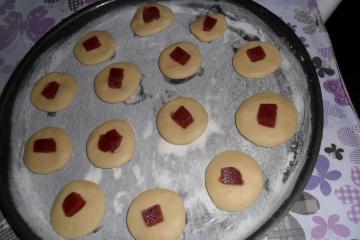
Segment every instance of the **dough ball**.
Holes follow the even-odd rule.
[[[142,74],[137,66],[133,64],[124,62],[119,62],[110,65],[101,71],[98,75],[95,80],[95,91],[98,97],[104,101],[108,103],[118,103],[127,100],[130,96],[134,94],[139,85],[142,75]],[[110,88],[108,82],[111,68],[116,68],[123,69],[123,78],[121,82],[121,88]]]
[[[167,77],[174,80],[183,79],[191,76],[198,72],[202,62],[201,58],[201,54],[197,46],[189,42],[178,42],[169,46],[160,54],[159,61],[159,66],[162,73]],[[178,47],[185,51],[190,57],[187,62],[183,65],[175,61],[170,55],[177,47]]]
[[[208,115],[206,111],[201,104],[194,100],[190,98],[186,97],[179,97],[165,104],[160,110],[157,116],[157,127],[160,134],[164,139],[170,143],[179,145],[183,145],[188,144],[194,141],[202,135],[206,128],[208,123]],[[182,106],[191,114],[193,121],[185,129],[180,125],[172,118],[172,114],[173,114]]]
[[[68,74],[55,72],[52,72],[45,75],[38,80],[34,86],[31,93],[31,101],[33,105],[37,108],[42,111],[49,112],[57,112],[62,110],[69,106],[74,99],[77,93],[78,85],[76,81],[72,76]]]
[[[132,202],[129,208],[127,216],[127,222],[128,228],[133,237],[138,240],[174,240],[178,239],[184,230],[185,222],[185,210],[183,201],[177,193],[166,189],[156,188],[144,192],[137,196]],[[151,226],[147,226],[143,217],[143,211],[154,206],[159,204],[163,218],[163,221]]]
[[[25,145],[24,156],[24,162],[26,167],[34,173],[47,174],[63,168],[65,164],[69,161],[72,151],[72,142],[68,134],[64,130],[57,128],[44,128],[36,133],[27,141]],[[41,144],[41,141],[46,141],[50,139],[52,139],[51,141],[55,142],[56,151],[49,151],[49,145],[45,146],[45,151],[43,150],[35,152],[34,149],[34,145],[37,140],[40,140],[36,143],[43,146],[46,145],[46,142]]]
[[[241,134],[250,141],[257,145],[265,147],[272,147],[285,142],[294,136],[298,128],[298,115],[297,110],[293,103],[283,96],[275,93],[259,93],[248,98],[241,104],[236,113],[236,126]],[[276,119],[274,128],[259,124],[257,118],[260,104],[276,104],[277,108]]]
[[[262,169],[256,161],[246,154],[238,151],[225,151],[216,156],[210,163],[206,169],[205,176],[206,187],[210,197],[216,206],[226,211],[238,211],[247,208],[252,205],[261,193],[264,185],[264,178]],[[243,183],[242,185],[226,184],[220,182],[221,173],[223,168],[227,168],[232,167],[236,169],[240,172]]]
[[[190,30],[193,35],[201,41],[206,42],[210,42],[215,40],[221,37],[225,32],[227,28],[227,21],[224,15],[222,14],[217,13],[213,13],[208,15],[206,15],[217,20],[215,24],[211,30],[209,31],[204,31],[203,29],[204,25],[203,25],[206,18],[206,16],[203,16],[199,18],[190,25]]]
[[[114,39],[111,34],[105,31],[93,31],[88,33],[84,36],[78,40],[74,47],[74,52],[75,56],[78,60],[80,62],[85,65],[95,65],[106,61],[110,59],[114,55],[115,51],[116,43]],[[95,46],[97,41],[99,42],[98,47],[88,50],[83,46],[87,40],[95,43],[89,44]],[[93,40],[95,36],[97,40]]]
[[[52,207],[50,219],[52,225],[56,233],[62,237],[67,238],[77,238],[89,234],[94,230],[102,223],[106,207],[105,197],[103,192],[97,184],[89,181],[81,180],[69,182],[66,186],[65,185],[57,196]],[[70,217],[66,216],[63,207],[64,200],[72,193],[75,193],[81,196],[81,198],[85,201],[85,205]]]
[[[103,168],[114,168],[122,165],[129,161],[133,157],[135,150],[135,135],[133,130],[129,123],[123,120],[112,120],[104,123],[92,131],[88,139],[87,144],[87,156],[91,163],[98,167]],[[120,145],[116,148],[114,152],[108,151],[103,151],[99,149],[99,143],[100,137],[113,129],[122,137],[121,140]]]
[[[140,6],[135,13],[131,23],[131,27],[134,33],[139,36],[144,37],[148,36],[153,34],[164,30],[170,26],[173,21],[174,17],[172,10],[165,6],[160,4],[154,3],[148,3]],[[144,21],[143,14],[144,9],[148,9],[152,7],[156,7],[158,10],[159,14],[159,18],[157,18],[145,23]]]
[[[257,41],[252,41],[247,43],[236,52],[233,58],[233,65],[237,73],[245,77],[250,78],[262,78],[267,76],[277,70],[281,63],[281,56],[279,50],[271,44],[269,43]],[[251,61],[247,53],[248,50],[260,46],[263,50],[266,56],[261,60],[255,61]]]

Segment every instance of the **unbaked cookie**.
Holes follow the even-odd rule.
[[[262,169],[256,161],[246,154],[238,151],[226,151],[218,155],[211,161],[206,170],[205,175],[206,188],[212,200],[217,207],[227,211],[236,211],[247,208],[252,205],[261,193],[264,185],[264,178]]]
[[[207,15],[199,18],[190,25],[190,30],[194,36],[198,38],[201,41],[206,42],[210,42],[215,40],[221,37],[225,32],[227,28],[227,22],[225,16],[222,14],[217,13],[214,13]]]
[[[281,63],[281,56],[279,50],[271,44],[266,42],[252,41],[247,43],[238,50],[235,54],[233,58],[233,65],[236,71],[241,75],[248,78],[262,78],[267,76],[277,70]]]
[[[131,23],[131,27],[135,34],[142,37],[148,36],[153,34],[164,30],[171,25],[172,21],[173,23],[174,16],[173,12],[166,6],[155,3],[148,3],[140,6],[135,13]]]
[[[52,72],[45,75],[38,80],[35,84],[32,90],[31,95],[31,101],[33,105],[37,108],[42,111],[51,112],[57,112],[66,108],[74,99],[77,93],[78,85],[75,79],[71,75],[63,73],[56,72]]]
[[[116,44],[114,39],[111,34],[105,31],[94,31],[88,33],[84,36],[78,40],[74,47],[74,55],[82,64],[87,65],[95,65],[106,61],[110,59],[114,55],[115,51]]]
[[[106,205],[104,193],[97,184],[89,181],[81,180],[71,182],[65,186],[63,188],[55,199],[51,212],[50,221],[56,233],[62,237],[67,238],[77,238],[89,234],[101,224],[105,213]]]
[[[127,100],[130,96],[134,94],[139,85],[141,78],[142,74],[137,66],[133,64],[124,62],[119,62],[110,65],[101,71],[98,75],[95,80],[95,92],[99,98],[108,103],[118,103]]]
[[[71,156],[72,150],[72,142],[68,134],[64,130],[57,128],[44,128],[36,133],[27,141],[25,145],[24,156],[24,163],[27,168],[33,172],[43,174],[47,174],[55,171],[60,169],[67,163]]]
[[[183,201],[177,193],[166,189],[156,188],[144,192],[137,196],[132,202],[129,208],[127,216],[127,222],[128,228],[133,237],[138,240],[174,240],[178,239],[184,230],[185,222],[185,210]]]
[[[298,115],[297,110],[293,103],[283,96],[275,93],[260,93],[246,99],[240,106],[236,113],[236,126],[241,134],[250,141],[260,146],[267,147],[273,147],[286,141],[294,135],[298,128]]]
[[[188,144],[194,141],[202,135],[206,128],[208,123],[208,115],[206,111],[201,104],[194,100],[190,98],[184,97],[179,97],[165,104],[160,110],[157,116],[157,127],[160,134],[164,139],[170,143],[174,144],[183,145]]]
[[[102,168],[112,168],[117,167],[124,164],[130,160],[134,154],[135,150],[135,135],[133,130],[131,126],[126,121],[122,120],[112,120],[104,123],[92,131],[88,139],[87,144],[87,155],[89,160],[96,166]]]
[[[189,77],[195,74],[199,69],[201,65],[202,60],[201,59],[201,54],[197,46],[189,42],[178,42],[169,46],[160,54],[159,61],[159,66],[162,73],[167,77],[171,79],[176,79],[174,80],[183,79]]]

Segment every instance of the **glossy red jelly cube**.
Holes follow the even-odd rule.
[[[56,143],[54,139],[52,138],[42,138],[44,139],[39,139],[35,140],[33,146],[33,150],[34,152],[45,153],[49,153],[56,152]]]
[[[260,104],[257,116],[257,120],[259,124],[269,127],[274,128],[276,124],[277,110],[277,105],[275,104]]]
[[[243,185],[244,183],[242,176],[239,170],[233,167],[226,167],[221,169],[221,175],[219,179],[220,182],[225,184],[238,185]]]
[[[88,39],[83,42],[83,45],[86,50],[86,51],[90,51],[100,47],[101,45],[100,41],[99,40],[96,36],[94,36]]]
[[[246,52],[251,61],[254,62],[259,61],[265,58],[266,56],[266,55],[262,47],[261,46],[257,46],[253,48],[247,50],[247,52]]]
[[[217,19],[214,18],[210,16],[206,16],[203,23],[203,31],[211,31],[216,24],[217,23]]]
[[[100,150],[104,152],[110,152],[112,153],[119,147],[122,140],[122,136],[114,129],[112,129],[107,132],[99,137],[98,144],[99,151]]]
[[[122,81],[124,77],[124,72],[122,68],[111,68],[109,72],[108,84],[109,88],[111,88],[120,89],[122,85]]]
[[[55,81],[51,81],[44,87],[41,93],[46,99],[54,99],[57,93],[60,86],[60,84]]]
[[[154,6],[148,6],[150,7],[145,7],[143,11],[143,21],[146,23],[152,22],[152,21],[160,18],[160,12],[158,8]]]
[[[77,213],[79,211],[85,206],[86,202],[79,193],[71,192],[65,199],[63,203],[63,210],[65,214],[65,216],[70,217],[71,217]]]
[[[163,217],[160,205],[158,204],[156,205],[155,205],[142,211],[143,220],[148,227],[154,226],[154,225],[158,224],[164,220]]]
[[[184,129],[188,127],[194,120],[190,112],[183,106],[183,105],[179,107],[175,112],[171,114],[171,118],[179,125]]]
[[[179,47],[177,47],[171,52],[170,56],[174,61],[182,65],[185,65],[191,57],[191,55],[189,54],[183,49]]]

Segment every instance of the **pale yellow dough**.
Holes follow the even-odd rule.
[[[281,61],[281,56],[279,50],[271,44],[266,42],[252,41],[247,43],[238,50],[235,54],[233,58],[233,65],[236,71],[241,75],[248,78],[261,78],[265,77],[269,75],[279,68]],[[266,55],[264,59],[258,61],[252,62],[246,53],[248,49],[254,48],[254,47],[261,46],[263,49]]]
[[[37,108],[42,111],[49,112],[57,112],[62,110],[69,106],[74,99],[77,93],[78,85],[75,79],[71,75],[63,73],[56,72],[52,72],[45,75],[38,80],[34,86],[31,93],[31,101],[33,105]],[[57,82],[60,85],[56,94],[53,99],[48,99],[44,97],[41,93],[46,85],[53,81]]]
[[[296,132],[298,128],[298,115],[297,110],[293,103],[283,96],[275,93],[259,93],[248,98],[241,104],[236,113],[236,126],[241,134],[250,141],[257,145],[265,147],[272,147],[285,142],[291,138]],[[257,120],[257,116],[259,107],[261,103],[266,104],[277,104],[277,114],[275,126],[274,128],[260,125]]]
[[[157,116],[157,127],[160,134],[164,139],[170,143],[179,145],[183,145],[188,144],[194,141],[202,135],[206,128],[208,123],[208,115],[206,111],[201,104],[194,100],[190,98],[186,97],[179,97],[165,104],[160,110]],[[180,106],[184,106],[190,113],[194,121],[185,129],[180,126],[171,118],[171,114],[177,110]]]
[[[127,223],[129,231],[136,240],[177,240],[184,230],[185,222],[185,210],[183,201],[177,193],[166,189],[156,188],[144,192],[137,196],[132,202],[129,208],[127,216]],[[163,222],[157,224],[150,227],[147,226],[143,220],[142,211],[155,205],[159,203],[163,217]]]
[[[198,72],[202,62],[201,58],[201,54],[197,46],[189,42],[178,42],[169,46],[160,54],[159,61],[159,66],[162,73],[167,77],[174,80],[183,79],[191,76]],[[179,47],[186,51],[191,57],[186,63],[185,65],[182,65],[173,60],[170,56],[171,52],[177,47]]]
[[[124,62],[119,62],[110,65],[101,71],[98,75],[95,80],[95,91],[98,97],[104,101],[108,103],[118,103],[127,100],[130,96],[134,94],[139,85],[141,78],[142,74],[137,66],[133,64]],[[124,72],[124,77],[122,81],[122,85],[120,89],[114,89],[109,87],[108,84],[109,73],[111,68],[122,68]]]
[[[77,42],[74,47],[74,54],[78,61],[85,65],[95,65],[104,62],[108,60],[112,57],[115,52],[116,43],[114,39],[111,34],[105,31],[93,31],[88,33],[84,36],[80,38]],[[98,38],[101,44],[98,48],[88,51],[83,47],[83,42],[90,38],[95,36]]]
[[[72,142],[68,134],[64,130],[57,128],[44,128],[36,133],[27,141],[25,145],[24,156],[24,162],[27,168],[33,172],[43,174],[47,174],[53,172],[62,168],[69,160],[71,156],[72,150]],[[38,139],[42,139],[45,138],[53,138],[56,143],[56,152],[48,153],[42,153],[34,152],[33,149],[34,142]]]
[[[131,27],[134,33],[139,36],[144,37],[148,36],[153,34],[164,30],[170,26],[173,21],[174,17],[172,10],[165,6],[160,4],[154,3],[148,3],[140,6],[135,13],[131,23]],[[149,23],[145,23],[143,20],[143,11],[145,7],[151,7],[149,6],[154,6],[158,8],[160,13],[160,17],[159,19],[155,19]]]
[[[218,155],[211,161],[206,170],[205,177],[206,187],[209,195],[216,206],[226,211],[238,211],[250,207],[255,201],[261,193],[264,185],[264,178],[262,169],[256,161],[246,154],[238,151],[226,151]],[[233,167],[240,171],[244,185],[238,185],[224,184],[219,181],[221,174],[221,168]]]
[[[87,155],[89,160],[96,166],[102,168],[114,168],[124,164],[130,160],[134,154],[135,150],[135,135],[133,130],[129,123],[123,120],[112,120],[104,123],[92,131],[88,139],[87,144]],[[104,134],[108,131],[114,129],[122,136],[121,143],[114,153],[101,151],[98,147],[98,142],[100,135]]]
[[[206,42],[210,42],[215,40],[221,37],[225,32],[227,28],[227,21],[224,15],[216,13],[208,14],[211,17],[217,19],[217,21],[214,27],[209,31],[203,31],[203,23],[205,19],[206,15],[199,18],[190,25],[190,30],[194,36],[198,38],[201,41]]]
[[[50,219],[52,225],[56,233],[62,237],[67,238],[77,238],[89,234],[94,230],[102,223],[106,208],[106,203],[104,194],[100,187],[95,183],[83,180],[76,180],[78,181],[73,181],[64,186],[56,198],[52,207]],[[86,203],[83,208],[78,211],[75,215],[68,217],[65,214],[62,206],[65,199],[71,192],[79,193]]]

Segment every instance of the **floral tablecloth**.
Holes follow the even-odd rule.
[[[324,127],[322,143],[316,166],[304,192],[291,210],[278,226],[267,233],[267,239],[294,239],[298,240],[307,239],[360,239],[360,123],[347,96],[328,35],[324,26],[315,0],[255,0],[282,18],[299,37],[308,50],[313,60],[320,81],[324,106]],[[64,18],[96,0],[0,0],[0,90],[2,90],[17,64],[36,41]],[[0,239],[17,239],[7,222],[0,213]]]

